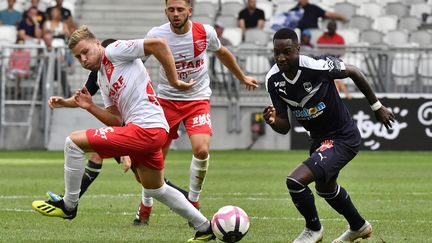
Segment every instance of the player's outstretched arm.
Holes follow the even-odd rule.
[[[359,89],[365,96],[375,114],[376,119],[384,124],[384,126],[388,129],[392,127],[391,123],[394,122],[395,118],[394,114],[390,111],[387,107],[383,106],[376,96],[363,73],[362,73],[360,69],[352,65],[346,65],[347,76],[351,78]]]
[[[263,112],[263,117],[267,124],[271,126],[273,130],[281,134],[287,134],[289,131],[291,127],[288,117],[284,118],[283,118],[276,116],[276,109],[271,105],[265,108]]]
[[[53,96],[48,99],[48,104],[51,109],[58,108],[66,107],[69,108],[75,108],[79,106],[75,103],[75,102],[73,97],[66,98],[58,96]]]
[[[249,90],[253,90],[257,88],[258,86],[257,80],[254,77],[246,76],[241,69],[238,64],[234,56],[233,55],[226,47],[222,46],[220,49],[215,52],[216,57],[220,60],[222,64],[228,68],[236,77],[238,79],[244,84],[245,84],[247,89]]]
[[[187,83],[183,81],[177,79],[177,73],[173,56],[171,51],[167,43],[164,39],[158,38],[160,39],[144,39],[144,51],[145,55],[154,55],[155,57],[160,63],[164,69],[168,80],[171,86],[177,89],[182,90],[187,90],[191,88],[197,81],[191,80]]]
[[[77,90],[74,96],[74,99],[78,106],[86,110],[92,114],[103,123],[108,126],[122,126],[122,121],[121,114],[115,106],[111,106],[106,109],[100,107],[93,103],[91,95],[85,86],[82,90]]]

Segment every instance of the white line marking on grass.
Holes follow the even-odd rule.
[[[368,221],[378,223],[392,223],[396,222],[401,223],[411,223],[413,222],[423,224],[432,224],[432,220],[420,220],[410,221],[402,219],[398,220],[382,219],[378,220],[379,219],[368,219]],[[258,220],[279,220],[300,221],[304,221],[304,218],[298,217],[265,217],[267,216],[262,217],[250,216],[251,219]],[[30,213],[35,213],[35,211],[33,210],[17,208],[0,208],[0,212],[7,212]],[[104,214],[109,215],[116,215],[131,216],[135,216],[136,213],[132,211],[128,212],[114,212],[108,211]],[[174,213],[164,214],[160,214],[152,212],[152,216],[165,217],[180,217]],[[320,218],[320,221],[336,221],[345,222],[345,219],[341,218]],[[81,216],[89,213],[89,211],[83,210],[79,212]]]

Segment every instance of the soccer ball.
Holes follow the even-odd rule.
[[[239,207],[230,205],[220,208],[213,216],[211,222],[213,232],[218,239],[224,242],[237,242],[241,240],[245,236],[248,231],[250,225],[248,216],[244,210]]]

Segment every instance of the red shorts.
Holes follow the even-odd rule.
[[[205,134],[212,135],[211,119],[210,114],[210,101],[208,100],[180,101],[157,98],[163,108],[166,119],[170,128],[169,135],[171,139],[175,139],[179,137],[177,132],[181,121],[183,121],[184,125],[189,136],[196,134]]]
[[[164,162],[161,149],[168,137],[165,129],[161,128],[142,128],[134,124],[127,124],[126,126],[120,127],[108,127],[96,129],[89,129],[85,132],[90,145],[95,152],[99,154],[101,158],[108,158],[129,155],[133,165],[143,165],[151,169],[160,170],[164,169]]]

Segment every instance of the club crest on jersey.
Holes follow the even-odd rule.
[[[206,40],[196,40],[194,43],[196,50],[200,51],[198,52],[203,52],[206,48]]]
[[[304,85],[303,86],[306,91],[306,92],[310,93],[312,91],[312,87],[313,88],[311,83],[310,82],[306,82],[302,84]]]

